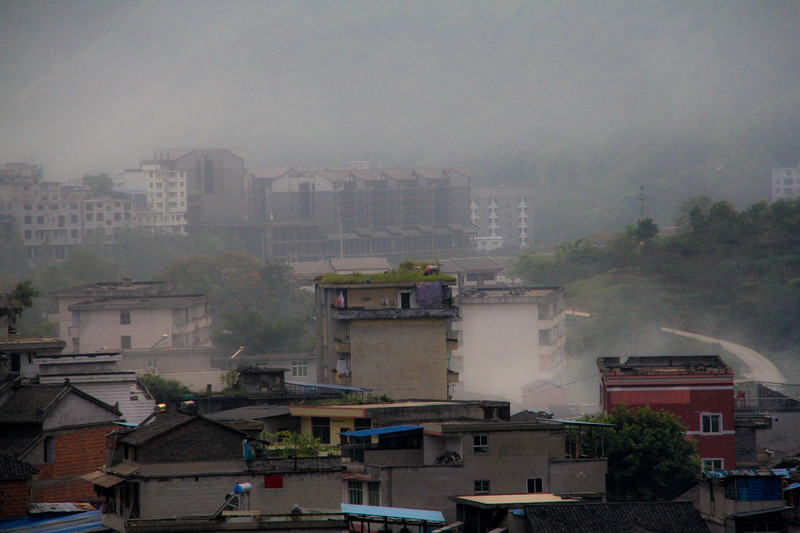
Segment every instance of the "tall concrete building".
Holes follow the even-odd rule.
[[[565,332],[564,287],[512,287],[482,286],[462,289],[456,299],[460,319],[452,323],[453,337],[458,338],[458,348],[452,352],[452,368],[459,373],[460,380],[453,392],[454,399],[473,399],[483,397],[501,397],[524,409],[543,410],[564,402],[563,389],[566,362],[564,354]],[[538,384],[534,391],[530,384]]]
[[[515,249],[521,249],[533,243],[533,228],[532,221],[533,199],[533,188],[494,187],[492,188],[475,188],[471,190],[470,213],[471,223],[478,228],[477,241],[477,249],[486,251],[503,247]]]
[[[469,176],[465,171],[451,168],[421,168],[381,169],[349,168],[269,171],[251,171],[250,176],[252,197],[253,220],[268,223],[270,227],[268,254],[274,258],[301,261],[340,256],[423,256],[430,258],[472,248],[474,232],[469,221]]]
[[[316,284],[315,303],[317,338],[318,382],[371,388],[378,395],[385,394],[394,399],[448,399],[448,385],[458,377],[449,370],[449,350],[452,346],[448,338],[448,322],[459,314],[449,296],[450,287],[448,282],[435,281],[427,284],[421,276],[419,282],[382,282],[377,279],[371,282],[347,281]]]
[[[186,179],[187,209],[187,219],[189,226],[243,222],[248,219],[248,188],[245,175],[244,156],[241,150],[230,148],[226,149],[215,148],[213,149],[160,149],[155,151],[153,158],[142,161],[142,167],[149,165],[157,165],[161,170],[168,171],[183,172]]]

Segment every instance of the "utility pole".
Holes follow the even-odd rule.
[[[645,200],[651,199],[650,197],[646,197],[644,191],[644,186],[640,185],[639,193],[636,199],[640,204],[640,221],[644,220],[645,216]]]

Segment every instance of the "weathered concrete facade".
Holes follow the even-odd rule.
[[[437,301],[433,304],[420,305],[415,282],[395,282],[391,283],[355,283],[316,285],[318,381],[371,388],[378,395],[385,394],[394,399],[448,399],[449,348],[447,341],[448,321],[457,316],[457,308],[451,305],[449,297],[449,286],[443,284]]]

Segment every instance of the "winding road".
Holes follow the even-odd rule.
[[[759,353],[749,348],[727,341],[699,334],[662,327],[660,329],[665,332],[677,335],[696,339],[708,343],[714,343],[718,344],[727,351],[737,356],[749,369],[749,371],[743,371],[740,377],[755,381],[775,383],[786,383],[786,379],[776,367],[767,359]]]

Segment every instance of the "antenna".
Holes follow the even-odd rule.
[[[640,221],[645,219],[645,200],[651,199],[650,197],[646,197],[644,191],[644,186],[640,185],[639,193],[636,198],[640,204]]]

